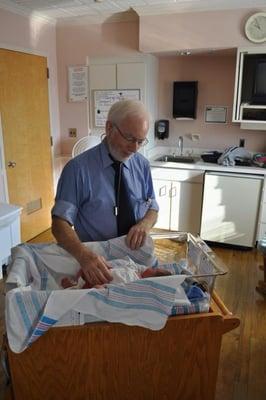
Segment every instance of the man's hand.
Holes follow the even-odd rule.
[[[130,249],[135,250],[136,250],[143,246],[145,242],[146,238],[149,233],[150,229],[150,225],[148,224],[143,220],[139,222],[130,229],[127,235],[126,239],[126,243]]]
[[[110,272],[110,268],[105,258],[85,249],[84,248],[81,255],[78,260],[82,269],[86,281],[88,281],[93,286],[97,285],[101,285],[109,283],[113,279]]]
[[[147,212],[143,219],[141,219],[138,223],[131,227],[127,235],[126,239],[126,243],[129,248],[133,250],[137,250],[144,245],[147,236],[148,236],[151,229],[156,222],[157,220],[158,212],[155,210],[151,209],[147,211]]]

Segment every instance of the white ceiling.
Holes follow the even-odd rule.
[[[26,15],[38,15],[55,20],[63,18],[68,18],[82,16],[86,16],[97,19],[110,17],[118,13],[122,13],[127,11],[134,10],[138,15],[159,14],[177,12],[215,10],[245,8],[262,9],[266,10],[266,0],[0,0],[0,8],[8,9],[15,12]]]

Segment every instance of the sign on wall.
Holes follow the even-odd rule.
[[[124,90],[95,90],[93,94],[94,96],[94,123],[95,127],[105,127],[105,124],[108,112],[112,104],[120,100],[130,99],[133,100],[140,100],[140,89],[126,89]]]
[[[69,95],[68,97],[70,102],[73,102],[86,101],[88,96],[88,66],[72,66],[68,67],[68,79]]]
[[[227,109],[227,107],[221,106],[206,106],[205,117],[205,122],[216,123],[226,123]]]

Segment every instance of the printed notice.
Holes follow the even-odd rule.
[[[88,92],[88,67],[86,66],[74,66],[72,67],[68,67],[68,71],[69,91],[69,101],[72,102],[85,101],[87,100]]]
[[[205,122],[212,123],[226,123],[227,107],[221,106],[206,106],[205,113]]]

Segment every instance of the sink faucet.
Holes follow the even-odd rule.
[[[178,148],[180,152],[180,156],[183,156],[183,136],[179,136],[178,141]]]

